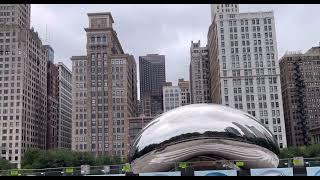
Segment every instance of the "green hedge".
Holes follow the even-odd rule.
[[[282,159],[289,158],[297,157],[301,156],[305,158],[309,158],[320,157],[320,144],[314,144],[314,145],[298,147],[290,147],[282,150],[280,154],[280,158]]]
[[[105,155],[97,156],[97,157],[92,154],[84,152],[77,152],[65,149],[43,150],[33,149],[29,149],[25,154],[23,158],[22,165],[22,169],[40,169],[47,168],[70,167],[78,167],[82,165],[88,165],[95,166],[106,165],[121,164],[126,162],[121,161],[121,158],[119,157]]]

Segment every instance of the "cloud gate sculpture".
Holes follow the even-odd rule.
[[[247,169],[252,168],[270,168],[277,167],[279,162],[277,155],[279,152],[279,147],[271,132],[265,127],[254,117],[242,111],[221,105],[209,104],[194,104],[177,108],[165,113],[151,121],[136,137],[129,155],[129,160],[134,173],[170,171],[175,167],[175,162],[208,161],[219,161],[223,162],[221,166],[226,167],[235,168],[233,160],[242,160],[244,164],[243,168]]]

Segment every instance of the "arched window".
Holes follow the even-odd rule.
[[[91,38],[91,42],[95,42],[95,37],[93,35]]]
[[[97,42],[101,42],[101,38],[99,37],[97,37]]]
[[[102,42],[106,42],[106,36],[103,36],[102,38]]]

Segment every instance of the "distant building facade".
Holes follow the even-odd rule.
[[[140,56],[139,59],[140,86],[140,97],[143,113],[146,116],[155,116],[162,113],[163,111],[162,86],[163,87],[166,81],[165,66],[165,56],[156,54],[148,54],[145,56]]]
[[[88,72],[87,74],[88,64],[87,66],[88,61],[87,56],[74,56],[71,58],[72,64],[72,149],[74,150],[86,152],[84,151],[90,151],[89,147],[90,147],[89,131],[90,127],[89,123],[92,121],[89,118],[89,114],[87,102],[89,101],[87,97],[89,93],[87,89],[88,84],[87,80]]]
[[[73,104],[75,104],[72,120],[73,129],[72,148],[73,150],[90,152],[94,154],[106,154],[119,156],[125,158],[128,154],[130,145],[128,133],[129,127],[128,118],[137,117],[137,93],[136,64],[133,56],[125,53],[122,48],[116,33],[112,26],[113,20],[111,13],[88,13],[89,21],[89,28],[85,28],[87,35],[87,56],[75,56],[70,59],[73,61],[73,72],[72,76],[73,82]],[[86,96],[80,101],[77,97]]]
[[[190,78],[191,102],[192,104],[203,103],[209,103],[211,102],[210,95],[209,72],[208,49],[207,47],[201,47],[200,41],[196,42],[198,43],[193,43],[193,41],[191,42],[190,53],[191,60],[190,65]]]
[[[183,79],[179,79],[178,81],[178,85],[181,91],[181,106],[182,106],[186,105],[191,104],[191,100],[190,85],[190,81],[186,81]]]
[[[239,13],[239,4],[212,4],[211,9],[212,23],[209,28],[208,37],[209,64],[210,74],[211,98],[213,103],[221,104],[245,111],[254,116],[273,132],[281,148],[287,147],[284,117],[283,112],[279,65],[278,61],[277,46],[274,15],[273,12],[251,12]]]
[[[163,89],[163,106],[164,112],[166,112],[181,106],[181,90],[179,86],[164,86]]]
[[[23,155],[29,148],[46,149],[47,117],[47,67],[48,57],[46,49],[38,35],[30,25],[30,20],[31,4],[0,4],[0,69],[1,73],[0,90],[0,145],[5,151],[1,151],[1,157],[10,161],[20,167]]]
[[[284,114],[286,126],[287,141],[289,146],[302,146],[311,144],[318,141],[318,136],[320,133],[320,65],[320,47],[314,47],[305,53],[296,53],[286,54],[280,61],[281,80]]]
[[[54,65],[54,52],[52,48],[48,45],[43,46],[45,47],[48,60],[47,65],[47,121],[46,126],[47,124],[46,143],[46,149],[53,149],[57,148],[57,124],[59,116],[59,102],[58,95],[59,97],[58,80],[58,67]]]
[[[62,148],[71,149],[72,127],[72,73],[62,62],[58,62],[57,66],[58,70],[58,82],[59,94],[58,98],[59,106],[57,126],[57,148]]]

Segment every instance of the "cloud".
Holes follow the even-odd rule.
[[[45,28],[46,24],[51,37],[49,42],[55,50],[56,61],[61,61],[71,67],[70,57],[74,55],[84,55],[86,52],[86,36],[84,28],[88,26],[88,19],[86,13],[91,12],[100,12],[111,11],[115,22],[114,27],[125,52],[134,55],[138,64],[138,57],[152,53],[157,53],[166,55],[166,65],[167,81],[171,81],[176,85],[178,78],[189,79],[190,47],[191,40],[196,41],[201,40],[201,44],[205,47],[208,28],[210,24],[210,6],[190,4],[186,5],[118,5],[114,4],[110,5],[48,5],[37,4],[32,6],[32,24],[45,40]],[[311,47],[317,45],[320,38],[318,18],[318,14],[320,9],[320,5],[264,5],[262,4],[250,5],[240,4],[240,12],[253,11],[274,11],[276,24],[279,58],[283,55],[286,50],[301,50],[305,51]]]

